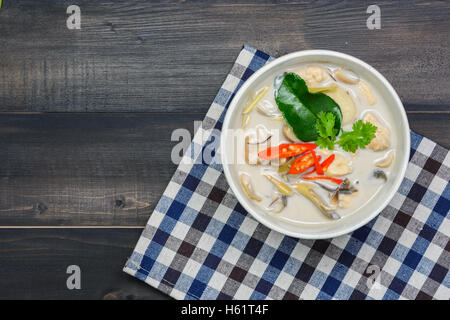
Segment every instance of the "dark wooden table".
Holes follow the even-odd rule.
[[[74,1],[3,0],[0,20],[0,298],[125,298],[168,298],[162,294],[121,271],[147,220],[176,167],[170,160],[171,149],[177,142],[170,139],[174,128],[185,128],[193,132],[193,121],[202,119],[244,43],[249,44],[275,56],[303,49],[331,49],[351,54],[368,62],[384,74],[397,90],[407,110],[411,129],[449,148],[450,94],[450,1],[376,1],[381,9],[381,30],[368,30],[366,8],[373,2],[341,1],[207,1],[75,1],[81,9],[81,30],[68,30],[66,9]],[[66,268],[73,264],[81,267],[82,290],[68,290]]]

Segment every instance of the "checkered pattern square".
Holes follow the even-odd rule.
[[[411,131],[411,154],[406,176],[393,200],[377,218],[351,234],[328,240],[297,240],[268,229],[249,216],[233,195],[227,184],[218,160],[208,165],[199,160],[212,129],[220,130],[228,105],[241,85],[258,69],[273,59],[269,55],[245,45],[215,99],[184,158],[198,160],[193,164],[188,161],[182,161],[150,218],[131,256],[123,270],[177,299],[450,299],[449,213],[450,203],[450,153],[446,149]]]

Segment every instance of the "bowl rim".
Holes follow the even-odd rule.
[[[384,76],[373,67],[367,63],[351,55],[331,50],[303,50],[290,53],[275,59],[265,65],[252,74],[243,84],[236,93],[229,105],[223,122],[220,139],[220,150],[222,167],[228,184],[239,202],[249,214],[259,222],[271,229],[291,237],[302,239],[328,239],[347,234],[365,225],[378,216],[381,211],[388,205],[398,190],[404,178],[409,161],[410,145],[410,129],[405,109],[396,91]],[[342,227],[342,230],[330,231],[325,234],[305,234],[284,229],[261,215],[256,213],[254,209],[248,205],[248,200],[243,197],[242,192],[238,189],[236,184],[231,177],[230,166],[226,164],[225,153],[225,144],[221,142],[226,141],[226,131],[228,130],[234,111],[237,107],[237,103],[257,78],[262,74],[278,65],[299,57],[314,56],[315,54],[322,59],[327,57],[325,56],[346,60],[351,64],[356,64],[365,69],[379,80],[395,101],[395,107],[399,109],[400,114],[403,127],[403,132],[406,138],[403,145],[404,159],[401,164],[400,171],[397,175],[392,187],[392,191],[373,212],[358,223],[346,227]]]

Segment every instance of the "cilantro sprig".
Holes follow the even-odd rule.
[[[369,122],[363,122],[361,119],[355,122],[352,127],[352,131],[346,131],[342,130],[342,134],[339,136],[339,140],[336,139],[340,131],[334,128],[335,120],[335,115],[329,112],[326,113],[322,111],[317,114],[317,117],[315,127],[319,136],[315,143],[320,147],[333,150],[336,143],[345,151],[354,152],[359,148],[364,148],[375,138],[375,134],[377,127]]]
[[[335,115],[331,113],[326,113],[321,111],[317,114],[317,118],[316,122],[315,127],[319,136],[315,144],[322,148],[327,148],[333,151],[336,138],[337,134],[340,133],[338,129],[334,128],[335,122]]]

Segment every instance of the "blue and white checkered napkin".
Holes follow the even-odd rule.
[[[403,299],[450,299],[449,213],[450,203],[450,156],[448,151],[432,141],[412,132],[411,158],[404,181],[388,207],[374,220],[351,234],[328,240],[298,240],[268,229],[253,219],[236,200],[228,186],[219,164],[180,164],[149,220],[124,271],[177,299]],[[220,130],[227,108],[235,93],[245,80],[272,58],[263,52],[245,46],[211,106],[190,147],[205,148],[201,135],[211,134],[211,129]],[[190,157],[190,151],[184,157]]]

